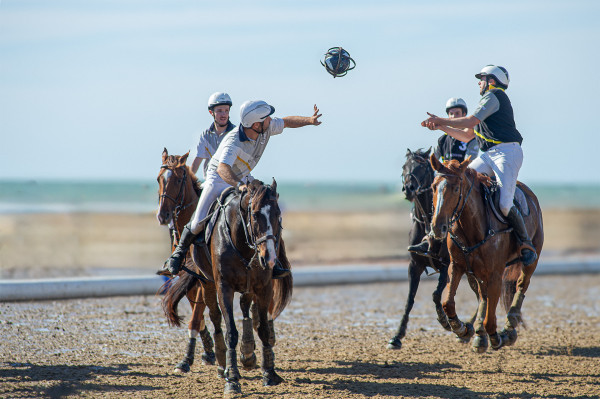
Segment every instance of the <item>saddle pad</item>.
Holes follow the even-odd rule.
[[[499,206],[500,191],[494,182],[493,186],[490,188],[482,184],[484,196],[487,201],[488,205],[492,210],[494,214],[499,221],[503,223],[508,224],[506,218],[501,212]],[[513,201],[514,205],[517,206],[523,217],[529,216],[530,212],[527,202],[526,194],[524,193],[517,184]]]
[[[215,225],[222,208],[221,204],[225,204],[228,197],[236,194],[234,187],[227,187],[221,194],[210,206],[205,227],[205,243],[209,243]]]

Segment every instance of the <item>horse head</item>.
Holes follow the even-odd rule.
[[[402,170],[402,191],[404,192],[406,199],[412,202],[416,196],[427,190],[429,190],[433,180],[434,173],[428,160],[432,149],[430,148],[426,151],[419,149],[413,153],[410,149],[407,149],[406,160]]]
[[[183,207],[186,202],[186,186],[189,182],[193,184],[195,177],[186,165],[189,152],[181,156],[173,155],[169,155],[165,147],[162,154],[162,164],[157,178],[159,189],[158,188],[159,202],[157,213],[157,219],[162,226],[170,223],[178,211]]]
[[[467,168],[471,161],[470,155],[463,163],[456,160],[452,160],[441,163],[433,153],[430,157],[430,161],[433,168],[437,173],[432,185],[433,197],[433,207],[434,211],[431,224],[431,229],[433,234],[436,239],[444,239],[452,225],[460,216],[468,198],[470,191],[474,184],[474,180],[468,178]],[[473,171],[470,173],[477,173]]]
[[[259,255],[259,259],[263,267],[272,269],[277,259],[278,250],[281,233],[281,212],[278,203],[277,183],[274,178],[271,185],[266,185],[257,180],[253,180],[248,186],[248,208],[247,222],[250,235],[251,244],[255,245]]]

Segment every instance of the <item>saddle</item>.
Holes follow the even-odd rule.
[[[500,210],[499,206],[500,194],[500,188],[494,176],[491,178],[492,182],[491,186],[489,187],[482,183],[482,191],[484,198],[484,200],[495,216],[501,223],[508,224],[508,222]],[[523,217],[529,216],[530,212],[526,196],[517,183],[513,201],[514,205],[518,208]]]
[[[227,202],[236,194],[234,187],[227,187],[220,195],[210,206],[208,214],[200,223],[204,233],[199,235],[193,243],[194,247],[193,257],[196,264],[202,271],[209,281],[214,282],[214,281],[210,276],[212,275],[211,264],[211,255],[208,246],[215,226],[218,218]],[[196,251],[202,251],[205,259],[208,264],[201,262],[200,254]]]

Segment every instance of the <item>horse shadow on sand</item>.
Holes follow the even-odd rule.
[[[324,391],[339,391],[341,396],[345,393],[359,394],[369,397],[373,396],[398,397],[435,397],[451,399],[459,398],[468,399],[528,399],[535,397],[550,399],[557,399],[563,397],[552,394],[541,396],[525,391],[518,393],[514,392],[503,394],[496,392],[476,391],[468,388],[449,385],[443,383],[436,383],[443,379],[443,373],[465,373],[460,365],[451,363],[441,363],[431,364],[416,362],[386,362],[382,364],[376,363],[337,361],[337,367],[310,368],[310,372],[328,376],[337,375],[338,377],[326,379],[304,378],[296,378],[294,383],[320,385]],[[597,358],[600,354],[600,348],[585,348],[585,356]],[[528,375],[538,383],[542,380],[555,378],[559,375]],[[380,379],[398,379],[410,380],[414,382],[404,382],[372,381]],[[288,371],[306,372],[306,370],[299,370],[288,369]],[[369,381],[361,380],[361,378],[372,379]],[[573,396],[579,398],[586,398],[590,397]],[[576,348],[575,352],[584,348]]]
[[[4,381],[0,386],[0,397],[32,397],[61,398],[69,396],[99,396],[111,392],[119,392],[123,393],[132,392],[140,393],[145,391],[151,396],[156,387],[148,386],[141,384],[134,384],[120,385],[94,382],[98,376],[112,376],[119,377],[125,375],[143,378],[166,378],[166,374],[155,374],[136,371],[129,371],[133,368],[137,368],[140,364],[122,364],[111,366],[87,365],[38,365],[30,363],[7,363],[0,364],[0,381]]]

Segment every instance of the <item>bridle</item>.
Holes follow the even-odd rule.
[[[430,212],[425,211],[425,206],[421,202],[425,200],[421,195],[432,191],[431,182],[422,184],[420,179],[412,172],[402,175],[402,183],[404,188],[407,181],[412,183],[416,182],[416,190],[413,190],[415,194],[414,203],[422,215],[424,215],[426,220],[421,220],[416,217],[414,213],[413,213],[412,217],[414,221],[425,226],[426,235],[429,233],[429,226],[430,220],[426,219],[431,219]],[[428,161],[418,156],[413,156],[413,160],[417,163],[425,166],[427,172],[433,171]],[[428,177],[429,173],[424,176]]]
[[[177,196],[174,198],[166,193],[166,184],[163,191],[159,196],[159,205],[164,198],[171,200],[175,205],[173,213],[173,221],[176,227],[177,223],[177,219],[180,213],[181,212],[186,209],[194,203],[194,201],[190,201],[190,202],[184,205],[183,203],[185,198],[185,188],[187,177],[187,169],[185,166],[183,169],[183,174],[179,188]],[[175,170],[171,166],[167,165],[161,165],[160,169],[170,170],[176,177]],[[178,229],[174,229],[176,233]],[[177,237],[178,242],[179,237]]]
[[[474,174],[470,180],[470,186],[468,191],[463,201],[463,182],[464,180],[462,176],[458,176],[451,174],[438,173],[438,176],[447,177],[460,177],[460,182],[459,191],[460,193],[458,201],[455,208],[452,213],[452,214],[448,223],[448,230],[450,231],[452,226],[459,220],[465,207],[469,197],[475,184],[474,179],[475,179]],[[459,211],[458,209],[462,200],[462,206]]]
[[[254,254],[249,263],[250,264],[254,258],[258,257],[264,267],[264,260],[259,254],[258,246],[264,242],[268,241],[270,239],[274,241],[276,254],[278,253],[282,229],[282,218],[279,216],[278,230],[276,234],[265,234],[264,236],[257,238],[253,228],[253,223],[252,201],[253,197],[251,195],[248,202],[247,212],[248,216],[246,223],[242,223],[247,246],[254,250]],[[238,210],[239,216],[243,222],[245,219],[242,213],[242,202],[240,199]]]

